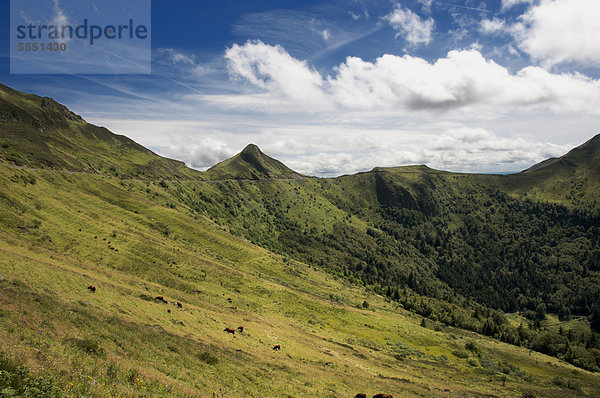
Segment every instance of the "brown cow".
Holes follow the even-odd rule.
[[[244,329],[244,327],[242,326],[238,326],[238,328],[237,328],[240,333],[242,333]]]
[[[89,287],[88,285],[88,289],[93,293],[97,292],[96,291],[96,287],[94,285],[90,285]]]
[[[280,350],[281,348],[282,347],[278,344],[274,346],[273,349],[274,350]]]
[[[176,304],[178,308],[182,308],[182,303],[181,302],[177,302]]]
[[[372,397],[374,398],[393,398],[392,395],[384,393],[379,393],[381,394],[377,394]]]
[[[367,398],[366,394],[364,393],[360,393],[356,394],[354,398]]]
[[[235,330],[231,328],[227,327],[223,330],[228,333],[235,334]]]

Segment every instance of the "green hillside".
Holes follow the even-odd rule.
[[[69,171],[107,174],[127,178],[153,178],[164,177],[176,179],[187,178],[201,178],[200,173],[187,168],[183,162],[162,158],[126,137],[114,134],[105,128],[92,125],[86,122],[80,117],[52,99],[18,92],[0,84],[0,159],[19,166],[52,168]]]
[[[598,334],[593,331],[598,293],[598,222],[584,198],[578,208],[556,196],[541,203],[526,198],[541,180],[528,176],[491,176],[447,173],[420,166],[401,168],[377,168],[370,172],[330,179],[301,177],[251,145],[239,155],[204,173],[186,169],[182,164],[155,155],[132,142],[109,133],[101,137],[80,133],[90,126],[80,119],[61,125],[71,113],[57,104],[58,114],[47,111],[42,98],[3,89],[5,115],[23,109],[20,117],[1,117],[2,157],[0,168],[0,394],[4,396],[47,396],[352,397],[357,393],[391,393],[394,397],[427,396],[519,397],[525,393],[540,397],[598,396],[600,390]],[[245,327],[231,335],[223,329]],[[43,119],[46,132],[35,129]]]
[[[600,135],[597,135],[585,143],[575,148],[562,157],[548,160],[533,166],[529,169],[512,177],[511,182],[519,194],[526,196],[534,200],[548,201],[563,204],[570,207],[592,212],[597,215],[600,211],[600,148]]]

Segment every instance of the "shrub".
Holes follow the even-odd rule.
[[[104,349],[101,348],[97,341],[87,338],[82,339],[76,338],[72,338],[67,340],[67,344],[68,343],[81,350],[87,353],[95,355],[100,355],[104,354]]]
[[[210,353],[206,351],[199,354],[198,353],[198,358],[203,362],[210,365],[216,365],[218,362],[218,358],[210,354]]]

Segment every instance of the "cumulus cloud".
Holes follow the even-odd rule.
[[[600,41],[597,36],[600,31],[600,2],[596,0],[541,0],[539,4],[533,6],[524,14],[520,17],[522,22],[513,33],[519,44],[520,48],[534,59],[546,66],[550,66],[564,62],[576,62],[584,64],[598,64],[600,60]]]
[[[315,104],[319,103],[323,104],[323,80],[320,74],[309,67],[306,62],[294,58],[287,53],[284,48],[278,45],[272,46],[265,44],[261,41],[253,41],[241,46],[235,44],[225,52],[225,57],[228,61],[228,67],[232,77],[246,80],[255,86],[269,90],[273,94],[298,102],[311,103]]]
[[[281,47],[267,45],[261,42],[249,42],[241,46],[235,45],[226,51],[226,56],[232,76],[246,81],[264,92],[253,96],[235,96],[239,106],[252,106],[252,103],[273,104],[282,99],[294,104],[301,111],[316,111],[333,109],[407,111],[421,110],[440,111],[455,109],[470,110],[478,106],[499,106],[507,107],[540,106],[557,112],[580,111],[595,113],[600,112],[600,80],[594,80],[579,74],[554,74],[542,68],[530,66],[512,74],[504,67],[486,58],[476,49],[450,51],[447,56],[431,63],[419,57],[384,55],[371,62],[355,57],[349,57],[335,69],[335,74],[324,77],[305,63],[292,57]]]
[[[429,44],[431,40],[432,30],[433,32],[434,22],[432,18],[425,20],[420,17],[412,11],[397,4],[392,12],[384,17],[382,18],[390,23],[393,29],[394,29],[400,32],[396,36],[403,36],[410,45],[415,46],[422,44]]]

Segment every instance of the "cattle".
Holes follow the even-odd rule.
[[[87,289],[91,291],[93,293],[97,292],[96,291],[96,287],[93,285],[89,285]]]
[[[163,298],[165,297],[161,296],[157,296],[156,295],[155,300],[160,301],[161,301],[166,304],[168,304],[168,301]]]
[[[232,299],[231,298],[227,298],[227,301],[230,303],[232,303]]]
[[[166,312],[171,313],[171,310],[169,309],[166,310],[168,311]]]
[[[235,334],[235,330],[232,328],[227,327],[223,330],[228,333]]]
[[[104,241],[106,241],[106,238],[101,239]]]
[[[118,252],[118,249],[115,248],[115,250],[114,248],[115,252]]]
[[[94,235],[94,239],[97,239],[99,237],[95,236]]]
[[[79,231],[80,232],[83,230],[80,228]]]
[[[177,264],[176,261],[172,261],[172,264],[175,265]]]
[[[373,398],[393,398],[392,395],[384,393],[381,393],[374,395]]]
[[[356,394],[354,398],[367,398],[366,394],[364,393],[360,393]]]
[[[273,349],[274,350],[280,350],[281,348],[282,347],[278,344],[274,346]]]
[[[244,329],[244,327],[242,326],[238,326],[238,328],[237,328],[240,333],[242,333]]]
[[[178,308],[182,308],[182,303],[181,302],[177,302],[176,304]]]

